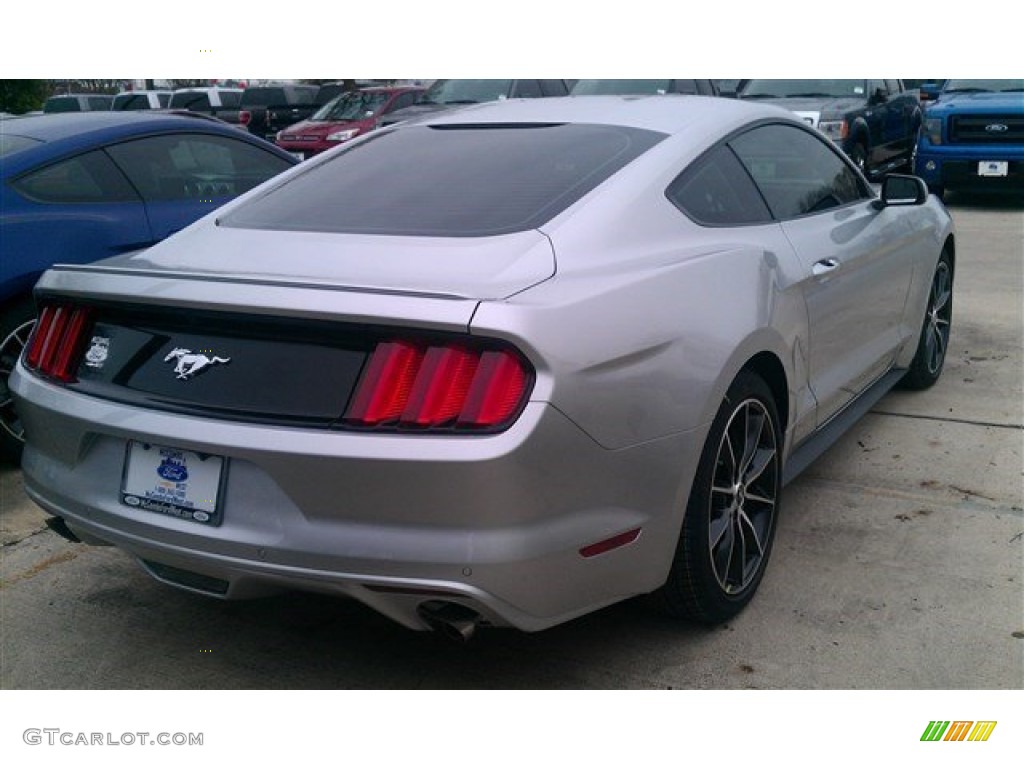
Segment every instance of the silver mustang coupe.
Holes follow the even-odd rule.
[[[941,373],[950,330],[956,240],[948,213],[914,176],[887,176],[877,193],[834,145],[783,109],[726,99],[663,96],[536,99],[487,104],[383,129],[284,173],[147,251],[85,266],[56,266],[36,286],[41,320],[11,380],[28,439],[22,467],[28,494],[83,541],[123,547],[156,579],[194,592],[232,599],[292,588],[350,595],[411,629],[440,629],[465,638],[480,624],[540,630],[641,593],[674,615],[704,622],[724,621],[747,605],[766,571],[785,485],[893,385],[927,388]]]

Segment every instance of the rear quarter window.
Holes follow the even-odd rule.
[[[52,164],[22,176],[12,184],[21,195],[37,202],[48,203],[97,203],[135,201],[139,200],[127,181],[110,160],[100,149]]]
[[[258,229],[460,237],[494,235],[535,228],[552,218],[663,138],[663,134],[646,130],[583,124],[415,126],[376,134],[235,210],[220,220],[223,226]]]
[[[680,210],[697,223],[710,226],[723,226],[767,223],[772,220],[771,213],[746,171],[733,153],[728,147],[720,146],[695,162],[674,181],[665,194]]]

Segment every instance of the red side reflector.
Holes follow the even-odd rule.
[[[247,125],[251,120],[252,115],[250,111],[246,110],[241,110],[239,113],[239,120],[242,125]]]
[[[637,528],[618,535],[587,546],[579,550],[580,554],[585,558],[593,557],[625,545],[633,543],[639,536],[642,529]]]

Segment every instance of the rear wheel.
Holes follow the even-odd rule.
[[[948,347],[951,328],[953,297],[953,276],[952,261],[948,251],[944,249],[938,261],[929,293],[928,303],[916,353],[907,372],[899,383],[902,387],[910,389],[924,389],[932,386],[940,378]]]
[[[711,624],[724,621],[736,615],[752,598],[764,574],[770,553],[779,511],[781,484],[781,433],[774,399],[768,386],[756,375],[743,371],[732,384],[712,424],[692,487],[674,561],[666,583],[657,594],[662,606],[672,615]]]
[[[35,308],[31,299],[24,299],[10,306],[0,314],[0,455],[15,462],[19,462],[24,442],[24,430],[14,408],[13,397],[9,388],[9,378],[22,351],[27,343],[35,322]]]

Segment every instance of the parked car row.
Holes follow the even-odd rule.
[[[467,79],[440,79],[427,88],[411,87],[362,89],[359,96],[341,96],[307,120],[291,126],[275,135],[277,144],[302,158],[309,157],[376,128],[424,118],[445,111],[469,105],[509,99],[557,97],[584,95],[643,95],[672,94],[717,95],[717,90],[711,80],[663,80]]]

